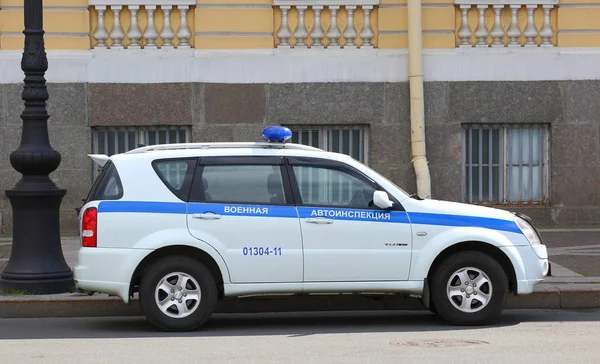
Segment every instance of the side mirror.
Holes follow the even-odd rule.
[[[382,209],[387,209],[392,207],[393,206],[393,202],[389,199],[389,197],[385,191],[375,191],[373,197],[373,203],[378,207]]]

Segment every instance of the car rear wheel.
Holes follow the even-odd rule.
[[[209,318],[214,310],[218,295],[215,281],[210,271],[199,261],[183,256],[166,257],[153,264],[149,270],[143,277],[140,284],[140,306],[144,315],[151,324],[164,331],[191,331],[200,328]]]
[[[494,259],[488,255],[477,251],[466,251],[453,254],[447,258],[438,266],[432,278],[431,297],[437,313],[445,320],[456,325],[483,325],[489,323],[502,312],[508,291],[508,279],[501,265]]]

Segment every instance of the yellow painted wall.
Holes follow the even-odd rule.
[[[196,0],[197,5],[188,10],[187,17],[192,36],[189,41],[192,46],[201,49],[269,49],[277,46],[280,41],[276,34],[281,23],[281,12],[278,6],[272,6],[272,0]],[[44,22],[46,49],[88,49],[97,43],[92,36],[96,26],[97,14],[93,6],[88,8],[88,0],[44,0]],[[562,47],[600,47],[600,0],[560,0],[562,7],[553,9],[551,13],[551,23],[554,30],[552,44]],[[456,34],[460,26],[460,9],[450,0],[423,0],[423,48],[455,48],[460,41]],[[372,43],[380,49],[404,49],[408,47],[407,0],[381,0],[379,5],[371,11],[371,26],[375,33]],[[23,46],[23,0],[0,0],[0,50],[21,50]],[[130,13],[125,5],[120,17],[125,34],[130,26]],[[469,24],[473,32],[477,26],[478,16],[474,5],[469,14]],[[314,14],[312,9],[308,9],[305,16],[307,31],[311,31],[314,25]],[[494,24],[494,9],[490,6],[485,13],[486,24],[489,30]],[[330,13],[327,8],[322,11],[322,26],[325,33],[330,25]],[[138,13],[138,22],[142,32],[146,26],[146,12],[143,5]],[[354,19],[357,31],[363,26],[363,13],[360,7],[355,12]],[[155,12],[154,18],[158,33],[162,28],[163,14],[159,7]],[[338,12],[338,20],[342,34],[346,23],[346,10],[342,7]],[[175,33],[179,25],[179,12],[176,8],[171,11],[171,22]],[[543,22],[543,11],[540,5],[535,12],[535,21],[539,31]],[[524,29],[527,19],[526,8],[522,7],[518,14],[520,28]],[[297,24],[297,9],[292,9],[289,14],[290,28],[292,32]],[[510,11],[507,5],[502,12],[503,27],[507,28],[510,21]],[[105,12],[107,31],[111,30],[113,22],[113,13],[110,9]],[[355,41],[359,46],[363,43],[359,35]],[[310,37],[305,41],[309,46],[313,43]],[[290,42],[293,46],[296,41],[292,35]],[[127,46],[129,42],[126,36],[123,42]],[[522,35],[520,40],[523,44],[526,39]],[[177,36],[174,40],[176,46],[179,42]],[[324,38],[324,44],[328,45],[328,40]],[[346,42],[342,35],[340,42]],[[509,42],[506,35],[503,42]],[[470,40],[475,43],[475,35]],[[113,44],[109,38],[107,45]],[[157,44],[162,45],[159,38]]]
[[[273,7],[265,0],[227,0],[219,1],[218,4],[227,6],[212,5],[203,7],[204,4],[215,4],[209,0],[198,0],[195,12],[195,34],[196,48],[201,49],[265,49],[273,48]]]
[[[558,36],[558,45],[562,47],[600,47],[600,1],[596,0],[584,0],[580,1],[568,0],[563,2],[565,6],[558,9],[559,29],[561,32]],[[569,7],[568,4],[576,3],[576,7]]]
[[[55,7],[59,6],[63,7],[67,6],[75,6],[79,7],[81,6],[88,7],[88,0],[43,0],[43,5],[46,9],[46,7]],[[23,0],[0,0],[0,6],[5,7],[23,7]]]
[[[273,47],[273,41],[271,37],[261,36],[240,36],[197,36],[196,39],[197,48],[200,49],[268,49]]]
[[[455,10],[452,3],[445,4],[445,1],[434,2],[430,0],[423,1],[424,6],[422,10],[423,44],[423,48],[451,48],[455,47],[454,37],[453,33],[455,26],[454,14]],[[408,10],[406,5],[406,1],[398,0],[385,0],[385,4],[381,5],[379,12],[379,29],[381,32],[379,36],[380,49],[401,49],[408,48]]]
[[[560,25],[562,29],[583,30],[600,29],[600,8],[559,8],[560,18]]]
[[[201,49],[268,49],[273,48],[273,17],[272,0],[196,0],[197,6],[195,12],[195,36],[196,48]],[[213,6],[214,4],[225,5],[225,6]]]
[[[62,49],[71,49],[76,50],[89,49],[89,17],[87,9],[88,0],[44,0],[44,15],[45,45],[47,50]],[[4,50],[22,50],[24,45],[24,37],[23,33],[24,25],[23,0],[2,0],[0,4],[1,8],[0,13],[0,48]]]
[[[269,5],[269,6],[273,4],[272,0],[196,0],[196,4],[200,5],[211,4],[211,5],[215,4],[224,5]]]

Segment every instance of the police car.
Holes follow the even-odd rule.
[[[150,323],[163,330],[184,331],[199,329],[212,314],[217,301],[223,298],[265,294],[359,293],[396,293],[419,297],[424,306],[454,325],[486,324],[499,315],[509,294],[526,295],[547,276],[549,269],[547,250],[532,222],[526,216],[502,210],[451,202],[420,199],[406,192],[373,170],[348,156],[288,142],[292,134],[288,128],[275,126],[266,128],[262,133],[263,143],[196,143],[146,146],[113,156],[89,155],[102,169],[80,211],[81,246],[74,274],[79,290],[117,295],[127,304],[137,292],[142,312]]]

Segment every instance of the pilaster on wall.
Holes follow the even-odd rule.
[[[273,28],[274,30],[272,0],[197,0],[195,12],[195,43],[197,49],[273,49]]]
[[[600,0],[560,0],[560,5],[558,9],[558,46],[563,47],[600,47]]]
[[[455,24],[455,15],[454,2],[451,0],[423,0],[422,4],[423,48],[429,48],[446,49],[455,47],[455,38],[454,34]],[[408,48],[408,17],[407,0],[381,0],[379,8],[379,48],[386,49],[401,49]]]
[[[45,45],[47,50],[61,49],[78,50],[89,49],[89,29],[88,0],[44,0],[44,17]],[[22,50],[24,45],[24,37],[23,33],[24,25],[23,0],[1,0],[0,5],[0,50]]]

